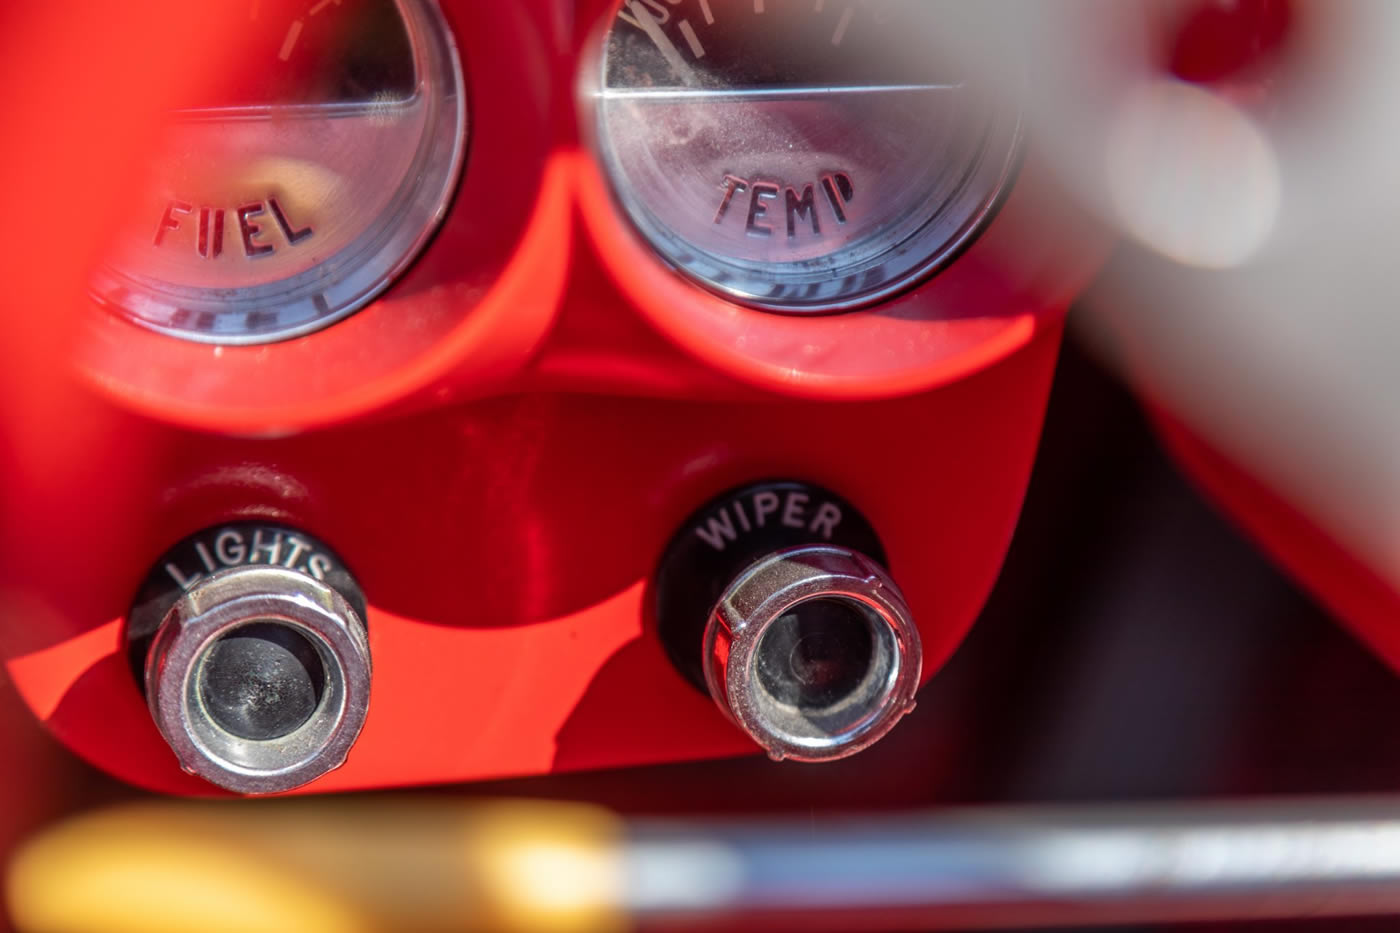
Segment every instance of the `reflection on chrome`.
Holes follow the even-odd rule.
[[[1328,801],[1310,803],[1201,805],[1101,808],[994,808],[862,822],[634,828],[625,863],[629,911],[640,915],[693,919],[709,915],[774,915],[796,924],[834,911],[857,910],[865,922],[884,911],[927,924],[955,922],[959,926],[1049,925],[1076,922],[1134,922],[1364,914],[1400,911],[1400,800]]]

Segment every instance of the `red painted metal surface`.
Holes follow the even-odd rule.
[[[28,706],[72,749],[113,774],[159,791],[202,793],[210,788],[180,772],[150,720],[123,654],[123,613],[152,559],[179,537],[223,519],[260,515],[304,527],[334,546],[355,572],[367,595],[375,678],[369,722],[347,765],[307,789],[370,788],[742,754],[752,745],[668,665],[647,616],[649,577],[676,524],[714,493],[753,479],[799,477],[846,495],[876,524],[921,627],[930,674],[949,656],[977,614],[1005,553],[1032,463],[1066,304],[1098,267],[1105,239],[1059,192],[1030,149],[1019,183],[989,230],[946,273],[876,310],[805,321],[738,308],[687,285],[656,262],[619,218],[580,134],[576,89],[583,53],[612,4],[446,2],[469,79],[472,134],[463,184],[445,227],[406,278],[370,309],[310,337],[259,348],[210,348],[159,337],[81,303],[78,272],[101,242],[96,236],[64,271],[68,294],[53,292],[54,262],[19,273],[32,289],[6,306],[6,521],[0,551],[6,605],[0,633],[7,669]],[[140,144],[127,137],[126,178],[139,166]],[[52,324],[73,304],[76,337]],[[59,110],[37,111],[36,127],[58,127]],[[35,326],[34,308],[52,305],[56,313]]]
[[[1272,557],[1390,666],[1400,671],[1400,632],[1394,622],[1400,614],[1400,594],[1384,577],[1284,497],[1224,455],[1164,409],[1157,406],[1152,415],[1165,444],[1188,472]]]

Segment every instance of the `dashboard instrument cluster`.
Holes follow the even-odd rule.
[[[998,571],[1026,487],[1067,305],[1097,271],[1111,239],[1060,187],[1036,147],[1022,99],[945,50],[953,23],[922,0],[250,0],[238,2],[223,65],[168,113],[95,265],[72,345],[99,483],[19,479],[3,558],[28,600],[6,643],[6,668],[28,704],[68,746],[117,776],[160,791],[257,793],[383,787],[714,757],[762,749],[775,759],[823,761],[860,751],[894,726],[970,627]],[[84,586],[73,588],[64,570],[77,527],[87,542]]]

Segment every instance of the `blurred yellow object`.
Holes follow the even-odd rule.
[[[618,906],[623,887],[618,821],[603,811],[571,805],[519,803],[461,805],[431,800],[410,801],[343,799],[150,804],[80,816],[43,833],[19,849],[7,870],[6,892],[14,926],[23,933],[239,931],[294,930],[298,933],[356,933],[385,930],[608,931],[625,928]]]
[[[154,804],[81,816],[45,832],[20,849],[6,878],[13,918],[20,933],[290,931],[447,931],[569,933],[622,931],[634,926],[803,933],[923,929],[993,929],[1370,915],[1400,917],[1400,796],[1067,807],[992,807],[837,818],[630,820],[572,804],[464,802],[444,795],[407,799],[384,797]]]

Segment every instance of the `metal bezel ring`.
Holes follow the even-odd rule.
[[[368,641],[363,622],[343,597],[332,588],[296,571],[257,565],[223,571],[198,582],[168,612],[148,653],[145,674],[148,704],[157,725],[185,770],[226,789],[245,794],[275,793],[299,787],[342,765],[359,734],[368,713],[371,668]],[[267,622],[290,627],[316,648],[326,672],[325,692],[310,719],[290,734],[272,740],[251,740],[231,734],[215,723],[198,698],[197,679],[206,653],[219,639],[246,625]]]
[[[607,69],[609,40],[616,23],[616,10],[597,29],[584,60],[578,83],[582,136],[595,156],[620,221],[657,260],[706,293],[757,311],[794,316],[828,315],[867,310],[921,287],[957,260],[987,231],[1016,186],[1029,141],[1020,102],[991,97],[985,120],[976,134],[979,141],[976,154],[949,199],[942,204],[924,204],[923,222],[864,258],[841,265],[829,259],[810,262],[748,260],[714,253],[677,232],[655,210],[645,180],[630,173],[620,150],[636,144],[630,136],[620,138],[607,127],[608,103]]]
[[[304,336],[334,324],[364,308],[391,286],[420,255],[446,216],[462,172],[469,133],[465,80],[458,47],[437,0],[395,0],[409,35],[419,73],[432,90],[425,102],[430,109],[414,161],[384,213],[352,242],[311,269],[285,279],[234,289],[177,285],[127,273],[104,263],[95,270],[90,290],[95,299],[132,323],[168,336],[197,343],[236,346],[268,344]],[[256,332],[220,329],[216,323],[207,331],[177,323],[184,318],[209,314],[215,322],[256,313],[267,320]]]

